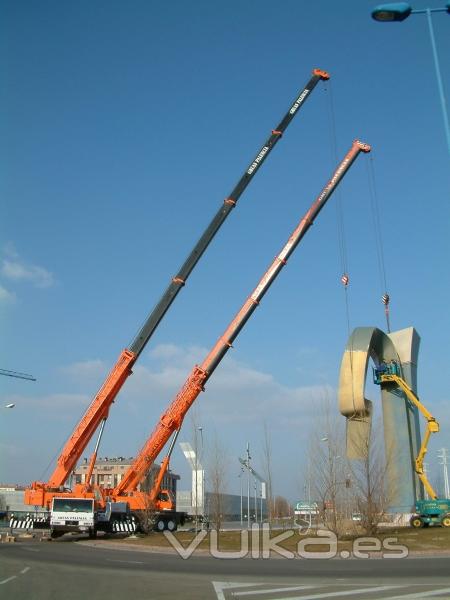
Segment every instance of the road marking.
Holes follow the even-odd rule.
[[[135,564],[139,564],[143,565],[145,563],[141,561],[122,560],[110,559],[106,559],[107,561],[112,562],[118,563]]]
[[[299,591],[303,590],[310,589],[318,586],[306,585],[301,586],[289,587],[276,588],[260,590],[255,590],[240,592],[232,592],[232,596],[241,596],[254,595],[274,593],[283,592],[295,591]]]
[[[402,586],[396,585],[389,586],[382,586],[367,588],[362,588],[355,590],[350,590],[335,592],[329,592],[307,596],[282,598],[276,600],[316,600],[324,598],[330,598],[340,596],[348,596],[358,594],[362,594],[374,592],[385,591],[391,589],[398,589]]]
[[[285,592],[307,590],[318,586],[311,585],[242,591],[231,591],[232,589],[254,587],[265,585],[261,583],[225,582],[212,582],[218,600],[226,600],[225,595],[225,591],[230,591],[232,597],[236,597],[267,594]],[[373,587],[368,587],[335,592],[331,591],[312,595],[281,598],[276,600],[317,600],[330,598],[379,592],[395,589],[400,590],[405,589],[405,586],[397,584]],[[441,595],[450,593],[450,587],[407,594],[385,597],[384,600],[420,600],[423,598],[430,598]]]
[[[39,550],[38,549],[24,546],[23,545],[22,549],[28,551],[35,552],[39,552]]]
[[[259,585],[264,585],[260,583],[251,583],[229,582],[218,582],[212,581],[212,584],[216,593],[218,600],[225,600],[225,596],[223,590],[227,589],[238,588],[251,587],[255,587]]]
[[[450,588],[441,588],[443,589],[431,590],[426,592],[422,592],[404,595],[386,598],[385,600],[393,600],[408,599],[412,600],[415,599],[419,599],[427,597],[431,597],[436,595],[445,593],[446,594],[450,592]]]
[[[18,576],[16,575],[14,575],[4,580],[0,581],[0,585],[6,584],[7,583],[17,578]],[[30,567],[24,567],[20,572],[20,574],[24,574],[28,572],[30,569]]]
[[[15,575],[12,576],[2,581],[0,581],[0,585],[6,584],[8,582],[17,578],[17,576]]]

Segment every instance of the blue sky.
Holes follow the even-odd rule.
[[[414,325],[422,337],[418,391],[442,423],[442,434],[430,449],[429,463],[436,462],[436,448],[450,445],[450,400],[445,378],[449,357],[449,164],[426,21],[420,14],[400,24],[379,24],[370,19],[372,1],[244,1],[214,2],[2,2],[0,29],[0,129],[2,221],[1,231],[0,310],[3,334],[0,367],[34,373],[37,383],[1,378],[1,403],[16,402],[16,409],[2,412],[0,482],[25,482],[42,477],[122,349],[126,347],[219,206],[317,66],[331,73],[330,85],[319,84],[230,216],[152,339],[112,409],[100,455],[134,455],[195,362],[203,359],[334,170],[329,92],[331,88],[339,159],[356,137],[371,144],[394,330]],[[230,489],[237,488],[238,456],[249,439],[257,462],[261,454],[262,422],[270,423],[278,492],[293,499],[298,495],[308,433],[314,426],[321,397],[335,395],[340,362],[348,334],[338,244],[336,193],[236,342],[236,347],[214,375],[196,408],[207,441],[218,435],[229,451]],[[360,156],[341,187],[350,278],[350,324],[385,326],[370,204],[367,157]],[[445,85],[450,86],[450,17],[443,13],[433,18]],[[177,451],[172,467],[186,477],[184,458]]]

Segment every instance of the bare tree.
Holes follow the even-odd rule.
[[[216,433],[209,451],[210,458],[208,464],[208,479],[211,489],[208,511],[214,527],[218,532],[221,528],[226,507],[224,500],[227,478],[227,471],[228,461],[226,452]]]
[[[149,494],[145,494],[144,499],[145,506],[139,513],[138,528],[142,533],[149,534],[154,530],[158,512],[154,504],[151,500]]]
[[[267,510],[269,525],[273,518],[273,489],[272,466],[272,447],[270,434],[265,419],[263,422],[263,446],[262,450],[263,454],[263,468],[264,476],[266,479]]]
[[[378,423],[368,435],[361,435],[354,442],[358,447],[358,453],[361,458],[352,460],[348,463],[351,475],[353,495],[356,506],[361,519],[360,523],[366,533],[372,535],[376,533],[380,522],[385,518],[389,500],[386,488],[386,475],[390,460],[391,452],[384,452],[381,423]],[[395,494],[395,489],[390,491]]]
[[[290,505],[288,501],[285,497],[281,496],[275,496],[273,502],[273,517],[277,519],[278,518],[283,518],[291,516],[291,509]]]
[[[338,534],[343,530],[343,521],[347,512],[345,488],[348,481],[345,456],[345,434],[342,421],[337,412],[332,411],[330,399],[325,395],[318,407],[319,417],[310,436],[308,458],[308,467],[312,497],[317,501],[321,520],[327,528]]]
[[[311,496],[318,504],[320,519],[327,528],[338,534],[348,531],[352,514],[357,520],[358,526],[371,535],[375,533],[380,522],[385,519],[390,498],[387,493],[387,472],[392,452],[384,450],[381,421],[374,427],[367,426],[354,428],[351,440],[350,456],[359,458],[347,459],[346,437],[344,425],[345,421],[332,407],[328,397],[324,397],[319,407],[320,415],[310,436],[308,462],[304,468],[308,470],[311,483]],[[395,496],[395,490],[391,489],[390,493]]]

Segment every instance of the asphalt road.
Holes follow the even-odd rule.
[[[0,599],[10,600],[89,599],[108,600],[115,599],[150,600],[164,598],[229,600],[236,597],[245,600],[294,600],[318,600],[322,598],[394,599],[450,598],[450,558],[427,558],[347,560],[257,559],[223,560],[205,556],[194,556],[185,561],[177,556],[131,550],[109,549],[62,540],[54,542],[40,542],[30,539],[0,546]]]

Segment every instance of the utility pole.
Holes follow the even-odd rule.
[[[241,471],[239,475],[240,483],[240,520],[241,530],[243,526],[243,479],[244,469],[245,468],[241,467]]]
[[[249,442],[247,442],[246,454],[247,458],[246,457],[247,475],[247,524],[249,530],[250,528],[250,462],[251,458],[249,448]]]
[[[194,447],[195,457],[195,509],[194,507],[195,513],[195,532],[197,535],[198,529],[198,451],[197,428],[195,428],[194,433],[194,441],[195,449]]]
[[[450,498],[449,480],[448,471],[448,461],[449,457],[448,453],[448,449],[442,447],[438,452],[438,458],[440,458],[442,462],[438,463],[443,465],[444,487],[444,494],[445,498]]]
[[[251,467],[250,462],[249,448],[249,444],[247,444],[247,458],[244,459],[239,457],[239,461],[243,468],[247,469],[248,475],[248,488],[247,492],[248,496],[247,508],[249,513],[249,509],[250,501],[249,503],[250,487],[250,473],[254,479],[255,507],[255,522],[257,522],[258,513],[257,504],[257,481],[261,482],[261,509],[260,513],[261,521],[262,522],[263,509],[262,508],[262,502],[263,498],[266,499],[266,483],[263,477],[259,474]],[[242,497],[241,500],[242,503]]]

